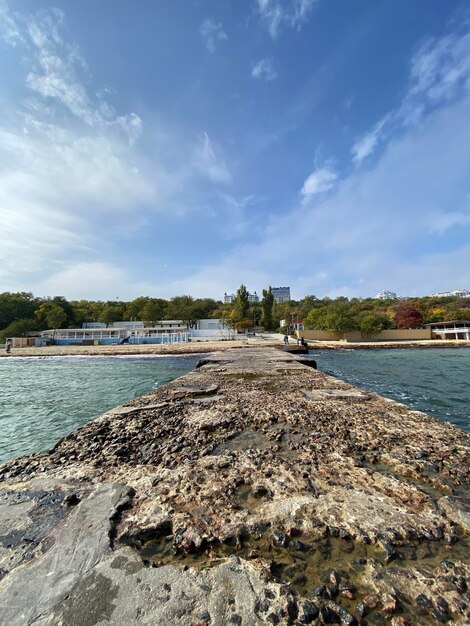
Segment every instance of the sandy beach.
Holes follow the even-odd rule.
[[[161,344],[117,345],[85,346],[78,345],[13,348],[9,354],[3,351],[0,356],[28,357],[73,356],[114,356],[137,355],[170,355],[204,353],[208,353],[216,351],[223,351],[233,348],[242,348],[255,345],[265,347],[281,345],[281,339],[271,338],[258,338],[238,340],[170,343]]]

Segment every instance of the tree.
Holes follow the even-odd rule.
[[[31,332],[37,329],[37,323],[34,319],[28,318],[23,319],[19,319],[12,322],[10,324],[0,331],[0,341],[4,342],[7,337],[22,337],[26,336]]]
[[[7,326],[15,320],[30,318],[34,318],[34,314],[40,302],[39,299],[35,298],[32,293],[28,292],[10,293],[12,292],[4,292],[0,294],[0,328],[3,328]]]
[[[48,328],[61,328],[65,326],[68,318],[66,311],[52,299],[48,299],[43,301],[35,313],[37,319],[42,326]]]
[[[214,300],[210,298],[199,298],[194,300],[192,308],[193,317],[198,320],[201,319],[207,319],[212,316],[212,313],[219,307],[218,303]]]
[[[470,308],[463,308],[459,309],[452,310],[447,312],[445,316],[445,321],[452,321],[457,320],[466,321],[470,321]]]
[[[423,321],[423,317],[421,311],[415,307],[411,305],[403,305],[398,307],[395,311],[394,320],[397,326],[402,329],[415,328],[420,327]]]
[[[249,297],[248,291],[245,285],[241,284],[237,292],[233,308],[236,319],[241,320],[247,319],[249,308]]]
[[[67,315],[63,309],[59,306],[55,306],[49,310],[46,320],[49,327],[54,329],[63,327],[63,326],[67,320]]]
[[[103,308],[99,316],[99,321],[106,324],[108,326],[113,323],[122,320],[122,316],[121,311],[119,307],[111,303],[106,303]]]
[[[357,326],[362,332],[366,333],[369,338],[372,335],[376,334],[385,329],[391,326],[390,320],[386,316],[376,313],[372,311],[364,311],[357,316]]]
[[[158,320],[162,320],[164,315],[167,303],[162,299],[153,298],[148,300],[141,310],[139,316],[141,320],[155,324]]]
[[[320,304],[320,302],[315,295],[308,295],[298,303],[297,309],[299,319],[305,319],[311,309],[318,307]]]
[[[346,302],[341,301],[330,304],[317,309],[312,309],[306,318],[305,323],[307,327],[312,327],[316,329],[339,333],[350,331],[357,328],[357,324],[355,319],[351,312],[351,306]]]
[[[262,314],[262,323],[265,330],[271,330],[274,328],[273,319],[273,315],[274,297],[272,293],[272,289],[270,285],[267,290],[263,289],[263,296],[261,304]]]
[[[127,303],[125,313],[126,318],[129,319],[135,318],[140,320],[143,319],[142,313],[141,313],[145,306],[146,306],[150,299],[151,298],[142,296],[135,298],[132,302]]]
[[[194,326],[197,320],[197,319],[194,315],[194,299],[188,295],[183,295],[172,298],[168,304],[165,315],[166,319],[170,319],[181,320],[187,324],[190,328]]]

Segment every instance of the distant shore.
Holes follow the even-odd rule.
[[[124,356],[147,355],[176,355],[206,353],[217,351],[223,351],[233,348],[241,348],[253,345],[267,347],[281,345],[281,341],[277,339],[255,339],[251,339],[219,341],[189,342],[156,344],[116,345],[101,345],[95,346],[69,345],[21,348],[13,348],[9,354],[3,351],[0,356],[25,357],[77,356]]]
[[[283,346],[283,339],[281,335],[270,335],[265,337],[220,341],[189,342],[156,344],[83,346],[79,345],[15,348],[9,353],[0,350],[0,357],[41,357],[64,356],[100,356],[177,355],[201,353],[210,353],[216,351],[223,351],[233,348]],[[462,340],[422,340],[424,341],[370,342],[318,341],[308,341],[310,350],[390,349],[417,348],[470,348],[470,341]],[[290,338],[290,345],[296,345],[296,339]]]
[[[314,341],[310,340],[308,343],[310,349],[319,350],[339,350],[362,349],[392,349],[415,348],[427,349],[428,348],[470,348],[470,341],[466,340],[431,340],[407,341],[355,342],[333,341]]]

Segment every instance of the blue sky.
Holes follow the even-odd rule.
[[[411,296],[470,286],[470,13],[467,3],[437,0],[354,0],[210,0],[190,1],[59,0],[51,4],[38,0],[0,0],[0,291],[32,291],[37,295],[62,295],[70,299],[131,299],[142,294],[167,298],[185,293],[220,298],[243,283],[251,290],[290,284],[293,296],[373,296],[383,288]]]

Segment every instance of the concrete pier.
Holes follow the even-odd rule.
[[[153,624],[169,625],[354,624],[400,625],[469,624],[470,436],[455,427],[314,370],[299,357],[271,348],[240,348],[206,356],[196,370],[154,392],[107,413],[60,440],[48,453],[15,459],[0,468],[0,623],[75,626]]]

